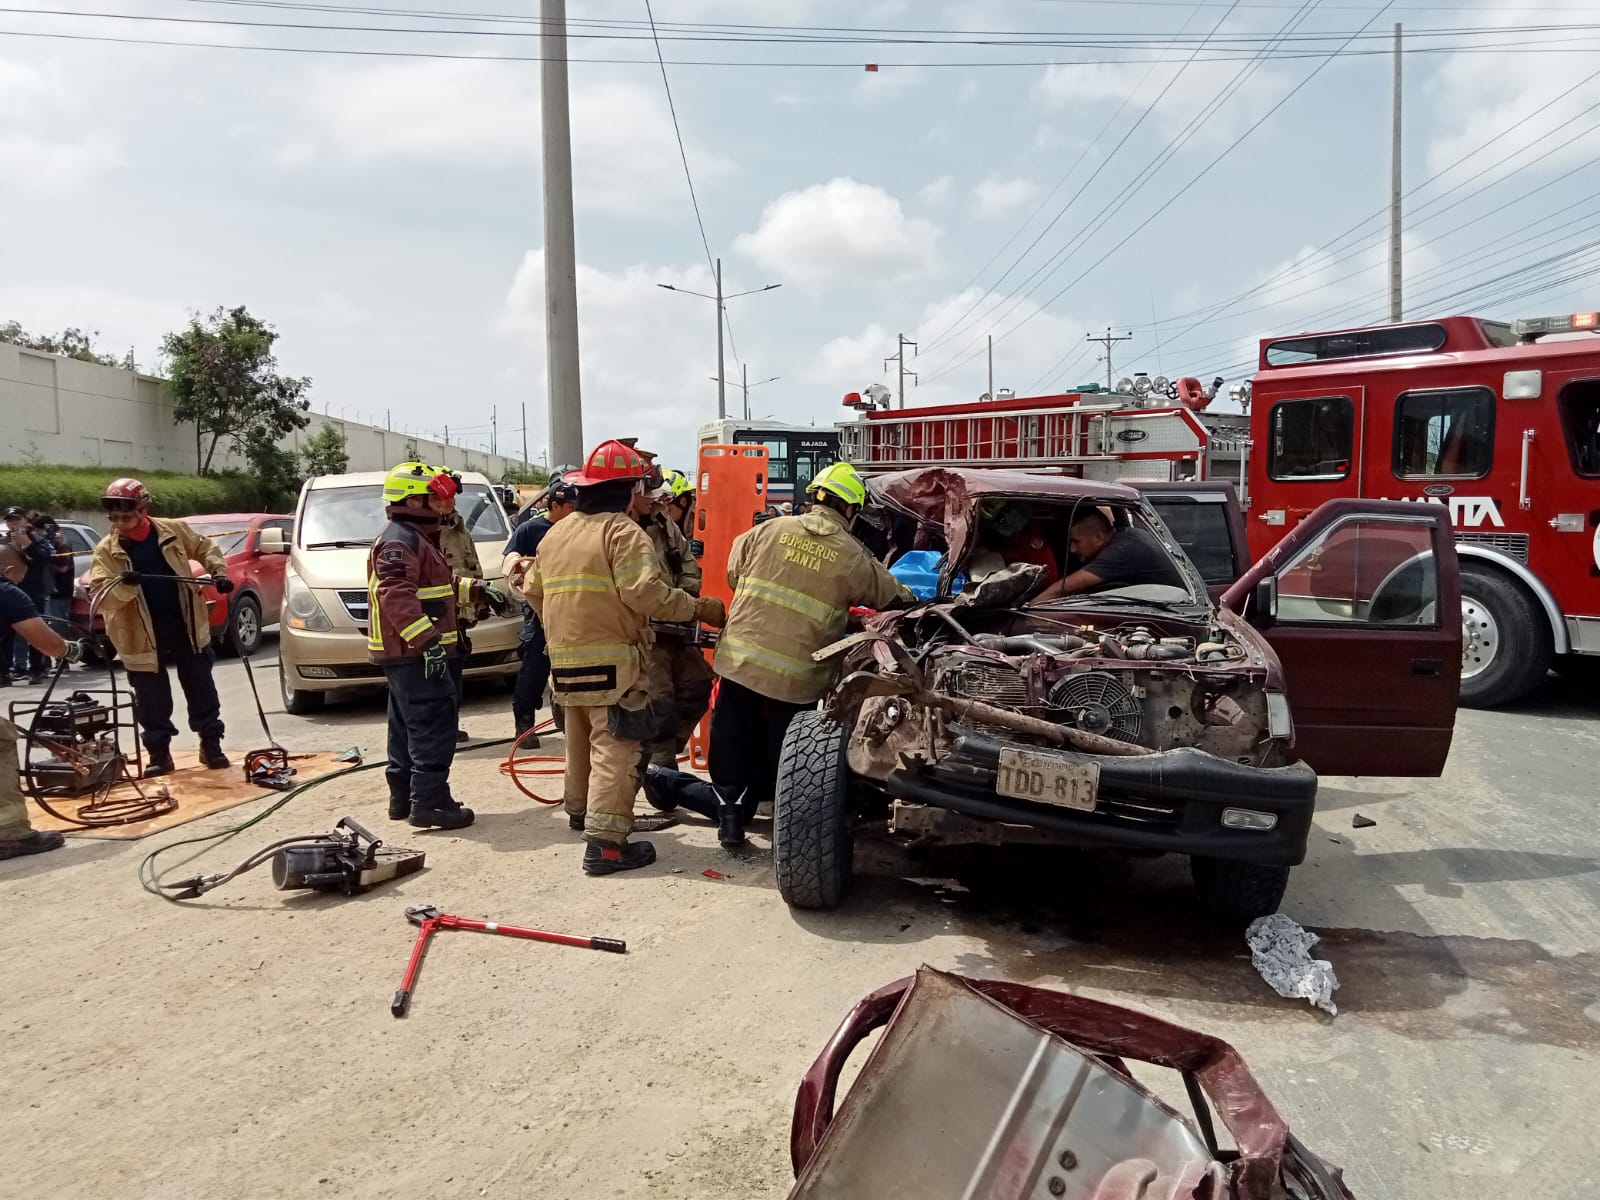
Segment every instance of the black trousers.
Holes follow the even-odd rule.
[[[166,750],[178,731],[172,720],[174,705],[168,668],[175,670],[186,702],[189,728],[202,738],[222,738],[225,732],[219,697],[213,676],[214,651],[209,647],[199,652],[193,650],[189,633],[181,627],[157,627],[158,670],[150,672],[127,671],[127,677],[134,694],[136,718],[142,729],[142,740],[148,750]]]
[[[744,794],[743,808],[748,818],[761,803],[772,803],[783,740],[791,718],[815,704],[798,704],[772,699],[727,679],[721,679],[709,729],[708,768],[713,784],[726,795]]]
[[[514,720],[519,734],[536,722],[536,715],[542,705],[551,670],[546,634],[538,617],[530,612],[526,615],[519,645],[521,660],[513,697]]]
[[[449,775],[455,753],[458,722],[458,692],[465,658],[460,654],[449,657],[449,671],[440,679],[427,679],[424,663],[419,659],[386,664],[384,669],[388,687],[388,731],[386,776],[392,800],[407,800],[415,807],[434,811],[456,807],[449,788]]]

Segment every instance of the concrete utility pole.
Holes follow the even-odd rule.
[[[549,434],[551,453],[562,463],[580,463],[584,456],[579,358],[565,0],[541,0],[541,97],[543,169],[545,297]]]
[[[908,345],[915,351],[918,343],[908,340],[902,332],[897,338],[897,350],[895,354],[887,357],[883,360],[885,370],[890,362],[898,363],[898,408],[905,408],[904,397],[904,385],[905,379],[908,374],[913,378],[914,387],[918,380],[917,372],[907,371],[904,361],[904,350]]]
[[[1396,23],[1394,28],[1393,96],[1389,268],[1389,321],[1399,323],[1403,318],[1402,284],[1402,24]]]
[[[744,421],[749,421],[751,417],[749,394],[751,388],[760,386],[778,380],[776,376],[753,383],[748,381],[748,364],[741,364],[741,380],[740,384],[743,396],[743,403],[742,408]],[[712,381],[718,381],[714,377]]]
[[[522,460],[525,467],[530,465],[528,453],[527,432],[527,422],[526,403],[524,400],[521,405],[522,427]]]
[[[491,426],[490,453],[497,454],[497,405],[492,407]]]
[[[987,338],[988,365],[987,378],[988,382],[987,395],[992,402],[995,396],[994,387],[993,356],[993,338],[991,333]]]
[[[717,325],[717,374],[713,377],[718,386],[718,420],[726,420],[726,393],[724,349],[725,304],[729,300],[773,290],[783,286],[777,282],[763,287],[725,296],[722,290],[722,275],[720,258],[716,258],[714,270],[716,291],[714,295],[709,295],[661,282],[657,286],[663,289],[714,301],[716,307]]]
[[[1086,335],[1086,340],[1102,344],[1104,348],[1103,357],[1106,365],[1107,379],[1107,392],[1112,391],[1114,387],[1112,356],[1112,348],[1114,344],[1123,341],[1132,340],[1133,336],[1131,332],[1125,335],[1114,335],[1108,325],[1105,335]]]

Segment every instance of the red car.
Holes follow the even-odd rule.
[[[278,623],[283,599],[286,556],[261,554],[259,547],[262,529],[278,528],[289,541],[293,524],[292,514],[209,514],[184,519],[191,528],[215,541],[227,561],[227,573],[236,586],[230,597],[223,597],[208,585],[201,592],[210,610],[213,645],[251,655],[259,646],[265,626]],[[79,578],[72,609],[72,620],[81,628],[86,628],[89,620],[88,571]],[[94,625],[97,638],[103,637],[103,619],[96,613]],[[203,565],[191,561],[191,570],[197,575],[204,574]]]

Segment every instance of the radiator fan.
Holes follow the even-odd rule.
[[[1047,699],[1052,718],[1083,731],[1104,735],[1128,742],[1137,742],[1142,728],[1142,711],[1130,688],[1118,674],[1102,671],[1089,671],[1066,676],[1056,682],[1049,691]]]

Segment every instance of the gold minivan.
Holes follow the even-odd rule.
[[[383,669],[367,660],[368,617],[367,560],[371,543],[385,525],[384,471],[313,477],[302,486],[290,542],[279,551],[289,554],[279,635],[279,675],[284,711],[303,716],[321,709],[331,691],[383,685]],[[480,473],[461,473],[463,488],[456,506],[472,534],[487,579],[503,578],[501,563],[510,533],[502,503],[487,478]],[[518,670],[521,617],[490,617],[471,630],[471,652],[466,662],[466,676],[503,676],[509,682]],[[263,539],[263,552],[275,550]]]

